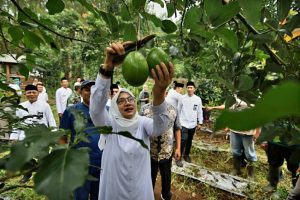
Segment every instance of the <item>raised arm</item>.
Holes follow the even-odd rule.
[[[106,104],[108,99],[107,95],[110,85],[110,79],[106,79],[101,76],[98,73],[95,84],[91,87],[90,106],[90,115],[93,122],[95,126],[109,126],[111,125],[110,120],[107,109],[106,108]]]
[[[172,63],[169,63],[170,73],[168,70],[165,64],[161,63],[162,64],[156,66],[156,73],[154,69],[153,68],[151,72],[153,78],[155,82],[155,84],[153,88],[153,122],[149,123],[146,123],[146,126],[145,126],[147,134],[153,136],[158,136],[162,134],[169,129],[168,125],[170,124],[170,119],[167,112],[167,104],[165,101],[165,95],[167,86],[171,83],[174,72],[174,67]]]
[[[113,55],[117,54],[122,55],[125,53],[123,46],[121,43],[112,43],[111,46],[107,47],[105,51],[106,57],[104,63],[100,66],[100,70],[99,70],[102,74],[99,73],[97,76],[95,85],[91,87],[90,108],[90,115],[93,122],[95,126],[110,126],[111,122],[106,108],[106,104],[108,99],[107,95],[110,89],[111,77],[110,72],[112,72],[114,67],[121,63],[113,63]]]

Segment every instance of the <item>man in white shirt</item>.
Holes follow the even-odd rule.
[[[195,130],[200,128],[203,122],[202,100],[199,96],[195,95],[195,86],[194,82],[189,81],[186,86],[187,88],[187,94],[183,95],[178,104],[178,109],[180,120],[181,126],[182,124],[181,147],[181,154],[185,161],[190,162],[191,162],[191,159],[189,155],[192,144],[193,137],[195,133]]]
[[[42,101],[48,103],[48,95],[45,91],[44,93],[44,87],[42,82],[38,82],[36,85],[37,89],[39,93],[38,97],[38,101]]]
[[[56,92],[56,106],[58,115],[61,120],[61,118],[67,106],[67,101],[69,97],[72,93],[72,91],[69,87],[68,89],[68,81],[64,76],[61,80],[61,88],[59,88]]]
[[[174,88],[171,88],[168,92],[166,99],[167,103],[172,105],[173,107],[177,109],[178,107],[178,103],[180,99],[182,96],[183,89],[184,85],[183,83],[179,83],[176,81],[174,81]]]
[[[30,84],[25,87],[25,95],[28,101],[25,101],[19,105],[27,109],[27,111],[23,109],[17,109],[16,114],[17,117],[22,118],[27,117],[25,121],[24,119],[24,124],[43,124],[47,126],[48,127],[56,127],[56,123],[52,112],[49,104],[45,102],[41,101],[38,101],[38,97],[39,93],[36,86]],[[23,130],[14,130],[14,132],[10,135],[10,139],[15,140],[22,140],[25,138],[25,134]],[[31,177],[31,173],[27,173],[29,174],[25,174],[21,181],[23,183],[27,182],[30,178]],[[30,164],[34,165],[35,161],[31,159]]]

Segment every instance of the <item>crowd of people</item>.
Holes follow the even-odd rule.
[[[91,80],[83,80],[78,76],[73,89],[69,88],[68,78],[61,78],[61,87],[57,89],[55,97],[57,113],[59,120],[59,128],[71,130],[71,137],[64,142],[74,143],[77,139],[77,134],[75,130],[75,119],[74,112],[80,112],[84,116],[86,128],[85,133],[89,141],[81,141],[75,144],[75,148],[90,147],[89,155],[90,161],[89,174],[96,179],[88,180],[80,187],[74,191],[74,199],[78,200],[97,199],[105,200],[118,199],[139,199],[149,200],[154,199],[154,189],[159,169],[161,176],[161,199],[168,200],[172,198],[171,185],[171,172],[172,160],[174,156],[177,167],[184,167],[184,162],[193,162],[190,154],[194,135],[203,125],[203,107],[201,98],[195,94],[197,88],[195,82],[189,81],[185,84],[181,82],[173,81],[173,88],[167,89],[172,82],[174,68],[172,63],[162,63],[151,71],[154,82],[153,88],[150,92],[146,83],[137,100],[133,93],[117,84],[111,84],[112,71],[114,67],[120,66],[121,62],[115,64],[113,57],[117,55],[123,55],[125,51],[122,43],[113,43],[105,49],[106,56],[105,61],[100,67],[95,81]],[[269,141],[261,146],[266,149],[269,165],[269,185],[264,188],[268,192],[276,190],[280,174],[280,168],[285,158],[288,164],[288,168],[292,173],[292,182],[295,188],[289,195],[288,199],[299,199],[300,185],[297,172],[300,161],[300,145],[291,147]],[[49,100],[43,82],[35,81],[25,87],[25,96],[27,101],[19,104],[28,110],[17,110],[17,116],[21,118],[28,115],[39,116],[25,119],[28,124],[36,123],[44,124],[48,127],[57,127],[54,117],[48,102]],[[245,131],[230,130],[230,141],[233,158],[233,175],[240,175],[243,162],[247,161],[248,177],[253,181],[255,173],[254,168],[257,157],[255,149],[255,139],[259,136],[261,129]],[[117,134],[103,135],[94,126],[111,126],[113,133],[126,131],[136,138],[143,140],[150,150],[144,148],[136,141]],[[236,97],[236,103],[230,108],[237,111],[247,108],[248,104]],[[24,132],[15,130],[11,137],[20,140],[25,138]],[[225,109],[224,105],[216,107],[208,107],[208,110],[219,109]],[[23,176],[22,183],[27,182],[32,175]],[[140,112],[138,112],[138,101],[140,105]],[[187,92],[183,94],[185,87]]]

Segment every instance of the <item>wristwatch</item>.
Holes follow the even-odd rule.
[[[99,73],[106,77],[112,77],[113,73],[113,69],[111,70],[106,70],[105,71],[104,66],[105,65],[101,64],[99,69]]]

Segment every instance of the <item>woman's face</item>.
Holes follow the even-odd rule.
[[[136,114],[136,110],[137,108],[135,98],[133,97],[129,94],[125,92],[121,92],[117,100],[117,104],[120,112],[123,117],[127,119],[131,119]]]

